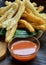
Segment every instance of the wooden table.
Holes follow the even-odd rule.
[[[40,49],[35,59],[31,61],[27,62],[20,62],[13,59],[12,58],[8,52],[7,55],[5,59],[1,61],[0,60],[0,65],[46,65],[46,30],[43,35],[39,40],[40,40],[40,45],[41,43]],[[0,6],[3,6],[4,4],[3,5],[4,1],[5,0],[0,0]]]

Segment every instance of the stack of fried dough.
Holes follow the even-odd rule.
[[[39,5],[41,6],[37,6],[37,3],[33,2],[30,2],[30,0],[22,0],[24,1],[18,0],[13,1],[15,2],[5,1],[5,4],[6,6],[0,8],[0,28],[6,28],[6,36],[5,41],[8,42],[13,39],[11,38],[13,37],[15,32],[17,29],[17,28],[21,28],[21,29],[25,28],[26,29],[30,31],[28,32],[35,32],[35,29],[45,31],[46,29],[46,13],[40,13],[44,10],[44,6]]]

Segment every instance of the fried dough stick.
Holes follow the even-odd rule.
[[[11,5],[9,5],[1,9],[0,7],[0,15],[1,15],[5,14],[3,13],[10,9]]]
[[[1,7],[0,9],[0,13],[1,13],[0,16],[0,18],[3,14],[2,15],[1,11],[2,11],[7,7]]]
[[[46,21],[46,19],[39,14],[41,13],[38,12],[30,1],[26,0],[26,7],[30,9],[33,13],[35,15],[38,17],[42,18],[44,21],[45,23]]]
[[[14,25],[12,29],[7,31],[6,34],[5,42],[10,42],[12,40],[12,36],[13,37],[15,32],[17,28],[17,23],[15,26]]]
[[[7,11],[5,13],[0,19],[0,23],[1,23],[7,18],[8,19],[12,17],[17,10],[18,6],[15,2],[14,4],[12,4],[11,8]],[[15,11],[13,10],[15,6],[15,9],[16,7]]]
[[[45,19],[46,17],[46,13],[41,13],[41,14]]]
[[[32,3],[34,7],[38,12],[42,12],[44,10],[44,6],[41,6],[41,4],[38,8],[37,5],[34,1],[33,3]]]
[[[32,3],[34,7],[37,7],[37,3],[34,2]]]
[[[25,26],[27,30],[31,31],[29,32],[34,32],[35,31],[31,24],[26,21],[27,20],[20,19],[19,22]]]
[[[45,24],[43,25],[38,25],[32,24],[32,25],[35,29],[45,31],[46,29],[46,25]]]
[[[32,13],[32,12],[29,8],[25,8],[25,11],[29,12],[27,13]]]
[[[46,13],[41,13],[41,15],[46,16]]]
[[[42,12],[44,10],[44,6],[41,6],[41,4],[38,8],[37,6],[37,3],[34,2],[32,3],[34,7],[35,7],[38,12]]]
[[[9,14],[8,13],[7,19],[9,19],[13,17],[14,15],[14,13],[15,15],[18,9],[18,4],[16,3],[17,4],[13,3],[15,4],[11,7],[13,8]]]
[[[11,29],[19,20],[21,17],[25,9],[24,3],[22,2],[19,9],[17,13],[14,17],[14,18],[11,19],[10,24],[11,25],[8,24],[7,30]]]
[[[1,17],[0,18],[0,24],[5,20],[6,20],[7,17],[9,12],[13,9],[12,8],[10,9]]]
[[[15,19],[13,23],[15,24],[13,26],[12,28],[10,28],[10,30],[8,30],[6,35],[6,40],[4,41],[9,42],[12,39],[13,35],[14,35],[15,29],[16,27],[14,27],[15,25],[17,25],[18,21],[25,9],[25,7],[24,7],[24,3],[23,4],[21,3],[21,5],[23,5],[23,9],[21,8],[22,6],[20,6],[19,11],[18,10],[19,18],[18,15],[15,16],[14,19],[15,17],[18,17],[18,19],[17,22],[15,22],[16,20]],[[21,12],[21,14],[19,14]],[[9,35],[10,32],[10,35]],[[15,22],[15,23],[14,22]],[[13,27],[14,27],[14,28]],[[8,36],[8,37],[7,37]]]
[[[32,13],[30,13],[30,14],[25,11],[26,16],[23,18],[30,22],[32,22],[42,25],[40,24],[44,24],[44,22],[41,18],[36,16]],[[22,14],[22,16],[23,16],[23,15]]]
[[[5,5],[7,5],[7,6],[13,3],[15,3],[10,1],[5,1]]]
[[[44,10],[44,6],[40,6],[37,8],[38,12],[42,12]]]
[[[32,3],[30,1],[26,0],[26,7],[30,9],[34,14],[38,16],[39,15]]]
[[[28,17],[27,16],[27,14],[25,12],[25,10],[21,17],[22,18]]]
[[[15,3],[19,4],[20,2],[20,0],[16,0],[13,2],[9,1],[5,1],[5,5],[9,5],[13,3]]]
[[[21,0],[15,0],[15,2],[19,4]]]
[[[16,15],[12,18],[7,20],[2,23],[3,29],[4,27],[7,28],[7,30],[11,29],[19,20],[23,13],[25,9],[25,7],[24,3],[21,3],[20,7]]]

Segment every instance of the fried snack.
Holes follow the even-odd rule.
[[[31,23],[31,24],[35,29],[44,31],[45,29],[46,31],[46,24],[40,25],[34,24],[36,23]]]
[[[25,18],[27,15],[24,13],[26,12],[24,12],[21,17],[21,18]]]
[[[14,2],[6,1],[5,0],[5,5],[7,5],[7,6],[13,3]]]
[[[11,12],[12,8],[10,9],[6,12],[5,13],[1,18],[0,16],[0,23],[1,23],[5,20],[6,20],[7,17],[9,12]]]
[[[6,21],[2,22],[1,26],[2,24],[2,28],[7,28],[8,26],[9,24],[10,26],[10,23],[12,19],[12,18],[8,19]]]
[[[27,17],[27,13],[26,15],[27,11],[24,11],[24,12],[21,17],[22,18],[23,18]],[[29,15],[29,12],[28,13]]]
[[[42,12],[44,10],[44,6],[39,6],[38,8],[38,12]]]
[[[33,22],[39,24],[44,24],[44,22],[41,18],[36,16],[32,13],[30,13],[30,14],[25,11],[25,13],[27,16],[23,18],[30,22]]]
[[[3,14],[10,9],[11,5],[7,5],[9,6],[3,7],[5,8],[0,10],[0,15],[4,15]]]
[[[39,14],[45,19],[46,19],[46,14],[44,13]]]
[[[38,12],[38,7],[36,7],[35,8]]]
[[[5,14],[0,18],[0,23],[2,23],[6,18],[9,18],[7,17],[9,15],[9,13],[11,13],[12,10],[13,8],[11,7],[9,10],[5,12]],[[16,4],[15,5],[16,6]],[[12,17],[12,16],[10,15]],[[12,6],[13,6],[13,5]],[[9,17],[10,18],[10,17]]]
[[[9,1],[5,1],[5,5],[9,5],[15,3],[19,4],[20,2],[20,0],[16,0],[13,2]]]
[[[14,15],[14,13],[15,15],[18,9],[18,4],[16,3],[17,4],[13,3],[15,4],[11,7],[13,8],[9,14],[8,13],[7,19],[9,19],[13,17]]]
[[[32,12],[29,8],[25,8],[25,11],[29,12],[27,13],[32,13]]]
[[[46,30],[44,25],[39,25],[41,26],[35,26],[35,28],[39,30],[44,30],[42,31]]]
[[[32,3],[34,7],[37,7],[37,3],[34,2]]]
[[[6,34],[5,42],[10,42],[11,39],[12,41],[12,37],[13,37],[15,32],[17,28],[17,23],[12,29],[7,31]]]
[[[34,14],[38,16],[39,15],[37,11],[33,5],[30,1],[26,0],[26,7],[30,9],[33,13]]]
[[[7,32],[6,31],[6,36],[5,41],[8,42],[11,40],[14,35],[15,31],[16,31],[17,27],[20,28],[24,28],[25,30],[25,28],[31,32],[35,32],[35,29],[40,30],[44,30],[42,31],[46,30],[46,15],[40,12],[42,12],[44,8],[44,6],[41,6],[37,7],[37,4],[35,2],[31,3],[30,0],[22,0],[24,1],[19,0],[15,0],[14,2],[7,1],[5,2],[6,6],[5,7],[1,7],[0,10],[0,28],[6,28]]]
[[[24,3],[25,2],[21,3],[20,7],[17,13],[12,20],[10,24],[7,28],[7,30],[11,29],[17,22],[18,24],[18,22],[22,15],[25,9]]]
[[[25,1],[23,0],[24,1],[18,0],[13,1],[18,4],[20,8],[21,2]]]
[[[42,16],[46,17],[46,13],[41,13]]]
[[[14,5],[3,15],[6,16],[2,18],[2,20],[6,18],[8,20],[2,21],[2,27],[6,28],[6,27],[9,23],[9,19],[13,17],[13,16],[16,12],[18,9],[18,5],[14,3]],[[1,23],[1,22],[0,21],[0,23]],[[1,26],[0,25],[0,27],[1,27]]]
[[[1,12],[7,7],[1,7],[0,9],[0,13],[1,13],[0,16],[0,18],[3,14]]]
[[[20,0],[15,0],[16,3],[20,3]]]
[[[33,13],[35,15],[38,17],[39,17],[44,20],[45,23],[46,21],[46,19],[39,14],[41,13],[38,12],[30,1],[26,0],[26,7],[30,9]]]
[[[32,2],[33,5],[36,10],[38,9],[37,4],[36,2]]]
[[[26,21],[26,20],[21,19],[18,21],[26,27],[26,30],[27,28],[30,32],[34,32],[35,31],[31,24]]]

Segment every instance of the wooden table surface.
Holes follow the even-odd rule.
[[[41,38],[39,39],[40,41],[40,45],[41,43],[40,49],[35,59],[31,61],[25,62],[20,62],[13,59],[12,58],[10,55],[10,54],[7,53],[7,55],[5,59],[1,61],[0,60],[0,65],[46,65],[46,31],[45,31]],[[0,7],[4,5],[3,2],[4,4],[4,0],[0,0]]]

